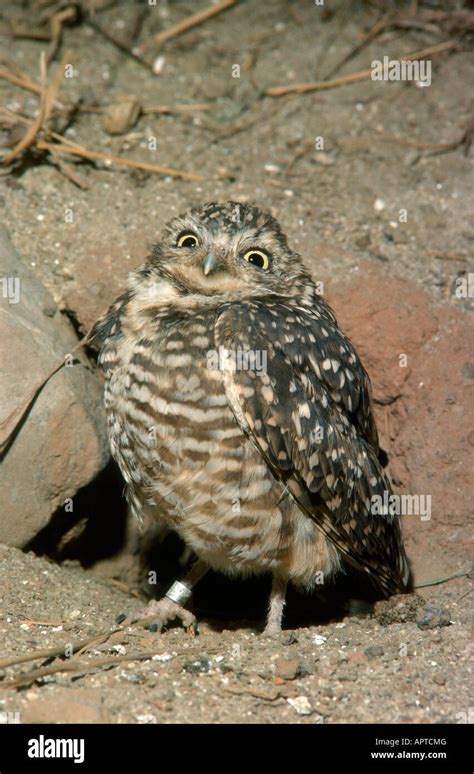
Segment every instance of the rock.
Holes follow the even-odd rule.
[[[193,662],[186,662],[183,666],[184,671],[192,674],[205,673],[209,672],[212,666],[210,661],[207,657],[203,657]]]
[[[370,235],[369,233],[365,233],[358,237],[355,241],[356,246],[360,248],[361,249],[365,249],[370,245],[371,239]]]
[[[305,696],[298,696],[294,698],[288,698],[287,701],[296,711],[300,715],[310,715],[313,713],[313,709],[307,697]]]
[[[371,645],[364,649],[364,652],[370,661],[371,660],[383,656],[385,652],[383,646],[379,645]]]
[[[315,152],[313,156],[314,161],[318,164],[325,166],[329,166],[334,164],[334,158],[325,152]]]
[[[154,74],[156,75],[160,75],[163,71],[166,61],[165,57],[163,55],[159,55],[153,62],[152,69]]]
[[[53,513],[100,472],[109,460],[109,454],[101,385],[84,354],[80,352],[71,359],[71,365],[60,369],[43,387],[21,421],[1,457],[0,500],[2,504],[2,518],[0,522],[0,542],[23,548],[48,522]],[[4,228],[0,227],[0,321],[0,359],[2,363],[2,378],[0,384],[0,425],[27,397],[36,383],[49,372],[78,342],[70,323],[61,315],[49,293],[17,255]]]
[[[147,683],[147,677],[142,673],[133,673],[131,674],[123,674],[122,678],[129,682],[133,684],[141,685]]]
[[[102,121],[104,129],[110,134],[124,134],[134,127],[141,113],[141,107],[140,103],[136,97],[132,95],[125,95],[118,98],[110,105],[105,110]]]
[[[89,244],[86,257],[79,258],[75,261],[74,272],[74,280],[65,283],[62,292],[62,299],[66,308],[77,318],[81,326],[81,331],[85,334],[95,321],[99,315],[103,314],[119,293],[123,291],[128,272],[143,262],[145,246],[141,249],[137,244],[136,235],[129,239],[126,234],[123,239],[116,242],[104,239]],[[128,255],[134,255],[133,259],[129,260]]]
[[[313,643],[319,646],[322,645],[326,642],[327,639],[328,638],[322,635],[316,634],[313,637]]]
[[[436,608],[426,605],[425,607],[421,608],[417,611],[416,619],[417,627],[423,630],[438,628],[438,627],[449,626],[451,623],[450,611],[445,608]]]
[[[300,663],[298,659],[293,659],[289,660],[283,659],[278,659],[276,663],[276,675],[286,680],[294,680],[299,676],[300,672]]]
[[[417,163],[420,158],[420,154],[418,150],[414,149],[410,149],[405,155],[403,161],[404,165],[408,166],[412,166]]]

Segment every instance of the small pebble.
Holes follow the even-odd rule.
[[[140,685],[145,683],[147,679],[144,674],[140,673],[134,673],[132,674],[125,674],[123,675],[126,680],[134,684],[140,684]]]
[[[278,659],[276,663],[276,672],[277,676],[285,680],[294,680],[299,676],[300,672],[300,662],[296,659],[292,659],[288,660],[284,659]]]
[[[414,149],[410,149],[405,155],[403,161],[404,165],[408,166],[412,166],[418,162],[421,156],[418,150]]]
[[[137,715],[136,718],[137,722],[141,724],[156,724],[156,718],[154,715],[150,714],[144,714],[142,715]]]
[[[107,106],[102,116],[102,123],[105,130],[110,134],[124,134],[130,131],[135,125],[141,113],[141,107],[139,102],[134,95],[125,95],[117,98],[111,105]]]
[[[379,645],[371,645],[364,649],[364,652],[370,661],[371,660],[377,658],[384,655],[384,650],[383,646]]]
[[[313,709],[307,697],[305,696],[300,696],[293,698],[288,698],[287,701],[296,711],[300,715],[310,715],[313,713]]]
[[[162,72],[164,68],[165,64],[165,57],[161,55],[156,58],[153,63],[152,68],[154,74],[159,76]]]
[[[193,662],[189,662],[185,663],[183,667],[184,671],[191,673],[207,673],[211,668],[211,663],[208,658],[203,657],[198,660]]]
[[[416,621],[418,628],[423,630],[432,629],[439,627],[448,626],[451,624],[451,618],[449,610],[445,608],[434,608],[427,605],[426,606],[417,610]]]
[[[334,158],[326,153],[321,151],[319,152],[315,152],[313,157],[315,162],[320,165],[329,166],[334,164]]]
[[[366,233],[364,234],[363,234],[355,240],[355,243],[359,248],[364,249],[368,247],[371,241],[370,234]]]
[[[119,625],[125,621],[127,617],[127,614],[123,613],[121,613],[116,616],[115,621],[116,624]]]

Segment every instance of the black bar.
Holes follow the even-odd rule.
[[[173,763],[192,772],[196,767],[223,772],[229,767],[241,766],[244,773],[262,766],[262,774],[275,764],[294,770],[337,772],[343,771],[394,772],[452,772],[456,774],[473,773],[472,757],[469,753],[468,736],[472,741],[472,727],[465,725],[339,725],[309,724],[287,725],[30,725],[0,724],[0,774],[16,774],[24,772],[71,771],[125,771],[129,769],[156,770]],[[29,757],[33,754],[66,753],[72,757]],[[57,748],[55,740],[64,740],[64,744]]]

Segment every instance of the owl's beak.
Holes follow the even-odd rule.
[[[215,269],[217,265],[217,261],[214,255],[208,254],[203,261],[202,265],[203,271],[206,276],[210,273]]]

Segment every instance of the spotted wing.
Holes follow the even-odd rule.
[[[235,365],[224,373],[227,395],[235,416],[279,480],[283,482],[301,508],[336,546],[350,563],[367,572],[380,590],[387,595],[405,588],[409,573],[397,519],[391,515],[375,515],[370,507],[374,495],[384,499],[384,492],[391,493],[390,485],[377,458],[377,434],[371,408],[369,379],[352,345],[339,329],[334,316],[328,306],[321,300],[311,308],[297,307],[278,301],[229,304],[223,308],[216,324],[216,344],[234,355],[227,363]]]

